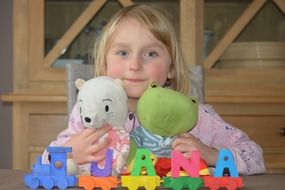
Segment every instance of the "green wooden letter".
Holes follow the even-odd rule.
[[[131,172],[131,176],[140,176],[141,174],[141,169],[144,167],[146,170],[148,176],[156,176],[156,173],[151,159],[150,152],[148,149],[137,149],[135,158],[133,168]]]

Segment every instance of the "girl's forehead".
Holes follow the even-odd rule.
[[[154,34],[150,31],[148,27],[137,20],[132,18],[129,18],[121,20],[117,27],[112,36],[111,44],[117,43],[121,44],[131,42],[138,42],[148,44],[156,44],[164,45],[161,41],[156,38]]]
[[[118,28],[123,25],[123,26],[126,25],[134,25],[138,27],[139,25],[139,27],[143,27],[145,28],[144,24],[140,21],[139,20],[138,18],[128,17],[124,17],[123,19],[122,17],[118,23]]]
[[[146,34],[149,33],[152,35],[152,34],[149,30],[147,26],[140,22],[136,19],[132,18],[124,18],[119,22],[115,32],[114,35],[122,33],[128,32],[128,34],[135,32],[142,32]]]

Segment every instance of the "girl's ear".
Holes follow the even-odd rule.
[[[76,87],[79,91],[85,82],[85,80],[81,79],[76,79],[75,84]]]
[[[167,79],[164,86],[167,87],[171,87],[172,86],[171,82],[174,76],[174,71],[171,69],[168,74],[167,77]]]
[[[167,76],[168,79],[173,79],[174,75],[174,69],[171,69],[170,67],[170,69]]]

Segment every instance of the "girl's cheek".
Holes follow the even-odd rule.
[[[114,78],[122,78],[124,69],[123,66],[117,63],[112,63],[114,64],[107,64],[107,76]]]
[[[168,73],[170,68],[169,68],[168,64],[153,64],[151,69],[150,72],[150,79],[155,81],[159,83],[160,85],[164,85],[164,84],[166,81]]]

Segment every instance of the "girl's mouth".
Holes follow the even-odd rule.
[[[140,82],[144,82],[145,80],[144,79],[136,78],[125,78],[124,80],[126,81],[135,83]]]

